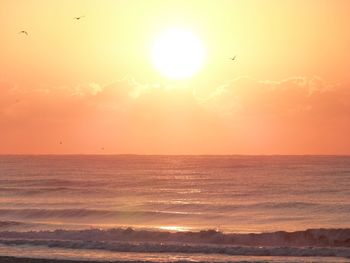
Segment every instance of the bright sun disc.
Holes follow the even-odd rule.
[[[155,42],[152,49],[152,60],[154,65],[160,73],[171,79],[181,79],[190,77],[199,71],[203,64],[204,60],[204,47],[200,39],[190,32],[182,29],[170,29],[162,34]]]

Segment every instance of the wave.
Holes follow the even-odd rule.
[[[150,202],[142,205],[142,207],[147,208],[160,208],[166,210],[175,209],[179,210],[204,211],[211,211],[216,213],[219,212],[229,212],[241,210],[256,211],[263,209],[264,211],[269,210],[302,210],[309,209],[328,211],[350,211],[350,203],[328,204],[324,203],[310,202],[298,202],[293,201],[289,202],[263,202],[232,204],[223,204],[201,203],[180,203],[158,202]]]
[[[26,223],[14,221],[0,221],[0,230],[1,230],[14,227],[22,226],[27,225]]]
[[[139,243],[115,242],[107,242],[96,241],[84,242],[61,240],[0,240],[0,243],[7,245],[20,245],[43,246],[60,248],[79,249],[97,249],[118,252],[158,253],[188,253],[217,254],[230,255],[253,256],[289,256],[312,257],[339,257],[350,258],[350,249],[344,248],[318,248],[306,247],[302,248],[298,247],[258,247],[236,246],[221,246],[177,244],[151,243]]]
[[[79,219],[79,221],[85,220],[98,219],[110,219],[114,221],[124,219],[144,220],[148,218],[156,218],[160,216],[164,219],[165,218],[172,218],[175,216],[183,218],[191,218],[192,216],[199,215],[199,213],[194,212],[192,213],[184,212],[156,211],[121,211],[109,210],[89,209],[85,209],[80,209],[0,209],[0,214],[1,218],[5,218],[38,219],[45,219],[43,220],[52,219],[57,219],[66,220]]]
[[[68,203],[22,203],[23,206],[32,207],[23,209],[17,208],[8,209],[4,208],[0,209],[0,215],[6,215],[21,216],[25,218],[49,218],[56,217],[60,218],[65,217],[86,217],[91,216],[95,217],[99,216],[103,217],[107,216],[130,215],[163,215],[163,216],[176,214],[191,215],[200,215],[204,216],[209,213],[214,213],[210,216],[242,211],[247,212],[256,212],[262,210],[298,210],[313,209],[316,211],[320,211],[320,210],[329,212],[334,211],[346,212],[350,211],[350,204],[328,204],[305,202],[267,202],[227,205],[216,205],[205,203],[173,204],[175,203],[156,203],[152,202],[144,204],[140,204],[128,207],[133,210],[122,211],[118,210],[77,208],[72,208],[66,209],[62,208],[48,209],[39,207],[44,205],[53,207]],[[84,203],[73,202],[67,204],[80,205],[84,205]]]
[[[302,231],[288,232],[282,231],[267,233],[248,233],[250,234],[225,233],[214,230],[204,230],[197,232],[188,231],[184,232],[175,232],[155,230],[137,230],[130,228],[116,228],[107,230],[95,229],[72,230],[38,231],[20,232],[6,231],[0,232],[0,238],[23,239],[31,240],[36,239],[54,240],[91,241],[146,242],[156,242],[160,243],[169,242],[173,243],[198,244],[227,245],[254,246],[277,246],[300,247],[310,246],[315,247],[346,247],[350,248],[350,229],[310,229]]]
[[[115,193],[115,190],[106,188],[100,188],[78,187],[71,187],[73,186],[65,187],[61,186],[55,187],[56,186],[46,187],[28,187],[25,186],[21,187],[0,187],[0,196],[28,197],[49,196],[60,194],[69,195],[73,197],[79,195],[79,196],[84,195],[89,196],[94,195],[95,197],[104,196],[102,197],[115,196],[119,193]],[[121,191],[120,190],[119,195]]]

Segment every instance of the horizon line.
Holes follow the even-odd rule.
[[[265,157],[274,156],[298,156],[302,157],[303,156],[336,157],[350,157],[350,153],[348,154],[150,154],[128,153],[74,153],[61,153],[63,154],[57,153],[37,153],[39,154],[31,153],[11,153],[7,154],[0,153],[0,157],[3,156],[209,156],[207,157],[214,156],[254,156],[258,157],[258,156],[262,157],[267,156]]]

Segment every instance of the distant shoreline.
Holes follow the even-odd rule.
[[[10,156],[19,157],[43,157],[48,156],[52,157],[69,156],[105,156],[128,157],[186,157],[350,157],[350,154],[346,153],[342,154],[306,154],[308,153],[302,154],[141,154],[137,154],[107,153],[64,153],[60,154],[54,153],[40,153],[36,154],[18,153],[0,153],[0,157],[6,157]]]
[[[0,263],[101,263],[105,262],[112,263],[138,263],[142,263],[142,261],[95,261],[77,260],[70,260],[52,259],[48,259],[40,258],[42,259],[34,258],[28,258],[4,256],[0,256]],[[149,262],[147,263],[151,263],[153,262]]]
[[[141,261],[135,260],[121,261],[117,260],[105,261],[100,261],[80,260],[75,260],[59,259],[55,259],[35,258],[18,257],[6,256],[1,256],[0,254],[0,263],[143,263],[147,262],[148,263],[156,263],[158,262],[150,261]],[[169,263],[184,263],[187,261],[175,261],[173,262],[166,262]]]
[[[78,263],[96,263],[98,262],[88,261],[82,261],[64,260],[48,259],[44,259],[26,258],[14,257],[0,256],[0,263],[74,263],[80,262]],[[100,261],[99,263],[101,263]]]

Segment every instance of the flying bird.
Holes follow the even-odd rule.
[[[18,33],[20,34],[26,34],[24,35],[28,36],[28,32],[24,30],[23,30]]]
[[[79,19],[86,17],[84,16],[80,16],[78,17],[74,17],[75,20],[81,20]]]

